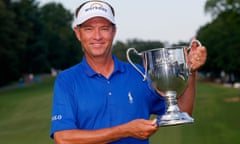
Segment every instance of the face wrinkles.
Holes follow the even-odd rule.
[[[85,54],[91,56],[106,56],[106,55],[110,54],[113,39],[115,35],[115,30],[112,25],[109,21],[103,18],[99,17],[95,17],[87,21],[81,25],[78,31],[79,38],[84,49]]]

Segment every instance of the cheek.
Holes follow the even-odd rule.
[[[86,41],[87,37],[87,35],[80,32],[79,35],[80,41],[83,42],[81,41]]]
[[[113,40],[115,36],[115,34],[113,33],[109,34],[108,33],[105,37],[105,40],[109,41],[113,41]]]

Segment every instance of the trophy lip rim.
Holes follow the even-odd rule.
[[[158,50],[163,49],[184,49],[185,46],[173,46],[171,47],[166,47],[158,48],[154,48],[149,50],[145,50],[140,53],[144,53]]]

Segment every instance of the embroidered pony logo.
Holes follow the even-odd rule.
[[[131,94],[131,92],[128,92],[129,103],[132,104],[133,102],[133,98]]]

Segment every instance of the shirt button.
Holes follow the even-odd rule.
[[[112,94],[112,92],[109,92],[108,95],[111,96]]]
[[[110,81],[107,81],[107,84],[110,84]]]

